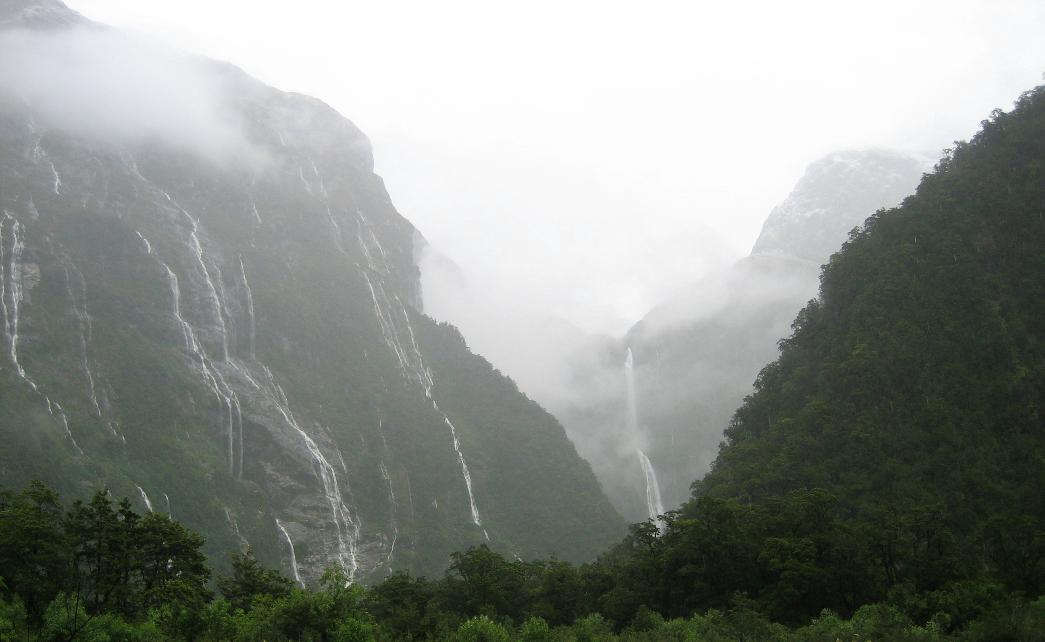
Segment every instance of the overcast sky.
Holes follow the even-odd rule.
[[[859,146],[896,147],[934,155],[952,140],[969,137],[992,107],[1008,108],[1020,92],[1041,83],[1045,65],[1045,3],[1038,1],[727,2],[464,2],[188,0],[70,0],[69,5],[93,19],[155,35],[172,45],[235,63],[273,86],[321,97],[361,127],[374,143],[377,167],[400,211],[481,287],[498,289],[587,329],[619,334],[660,299],[687,281],[747,253],[771,207],[785,197],[807,163],[836,148]]]

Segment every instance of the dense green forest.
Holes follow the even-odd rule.
[[[635,525],[630,536],[604,559],[579,567],[555,559],[539,561],[509,560],[483,545],[452,555],[446,575],[436,581],[397,572],[371,587],[351,586],[342,572],[331,569],[315,589],[300,588],[277,571],[263,568],[249,549],[231,554],[230,574],[214,577],[201,551],[203,539],[166,516],[155,513],[137,515],[126,498],[117,504],[105,490],[65,508],[54,491],[36,482],[18,493],[0,492],[0,640],[119,642],[155,640],[330,640],[505,640],[560,641],[585,640],[778,640],[782,641],[885,640],[947,640],[949,631],[964,629],[960,640],[1045,640],[1045,598],[1030,603],[987,582],[946,598],[931,596],[939,610],[922,625],[914,625],[906,609],[892,602],[865,605],[843,616],[825,608],[803,624],[770,623],[762,602],[727,590],[731,579],[749,570],[738,565],[735,548],[754,543],[754,533],[735,534],[704,554],[720,557],[719,568],[704,570],[706,581],[723,572],[723,581],[692,601],[725,599],[723,606],[667,618],[641,601],[670,603],[673,591],[663,591],[666,565],[695,540],[676,539],[685,520],[674,516],[664,537],[652,523]],[[818,506],[816,498],[799,497],[780,506],[793,514]],[[825,542],[838,531],[815,521],[809,527]],[[750,516],[720,511],[717,517],[753,521]],[[773,589],[780,598],[788,593],[783,580]]]
[[[824,268],[820,296],[800,313],[778,359],[761,372],[754,391],[735,415],[713,470],[693,487],[693,498],[658,524],[636,524],[625,539],[589,565],[509,559],[482,546],[453,554],[444,577],[430,580],[398,572],[369,587],[351,586],[334,570],[310,591],[259,565],[249,550],[232,555],[230,575],[211,578],[200,537],[160,514],[137,515],[126,500],[116,504],[105,492],[67,507],[41,484],[0,495],[0,638],[54,640],[357,640],[446,639],[471,640],[1045,640],[1045,437],[1042,418],[1045,377],[1045,86],[1024,94],[1011,113],[994,112],[971,142],[957,144],[900,207],[873,215]]]

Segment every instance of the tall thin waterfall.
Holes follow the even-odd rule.
[[[144,490],[141,486],[135,486],[139,491],[144,504],[149,513],[154,512],[152,504],[148,496]]]
[[[665,512],[654,467],[648,457],[640,448],[636,450],[645,479],[647,511],[650,518],[656,520]],[[635,382],[633,353],[629,346],[627,350],[624,368],[626,387],[627,427],[631,436],[637,439],[639,435],[639,431]]]
[[[297,563],[295,548],[292,540],[289,534],[278,518],[275,522],[278,529],[288,544],[290,555],[290,560],[291,570],[294,581],[304,589],[305,585],[301,578]]]
[[[659,486],[653,466],[649,459],[640,448],[637,452],[645,478],[646,488],[646,499],[648,512],[651,519],[659,520],[659,516],[664,514],[665,512],[661,497]]]

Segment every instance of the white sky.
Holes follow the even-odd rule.
[[[478,284],[507,293],[588,329],[620,333],[668,293],[714,267],[747,253],[772,205],[784,198],[808,162],[839,147],[887,146],[934,154],[955,139],[968,138],[993,107],[1009,108],[1018,93],[1042,82],[1045,65],[1045,3],[1035,0],[686,2],[467,2],[188,0],[69,0],[69,5],[95,20],[148,33],[179,47],[233,62],[278,88],[312,94],[331,104],[363,129],[374,143],[377,167],[400,211]]]

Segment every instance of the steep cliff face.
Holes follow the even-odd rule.
[[[357,128],[319,100],[272,90],[231,66],[178,55],[172,75],[189,77],[189,88],[204,88],[208,99],[165,113],[162,95],[148,105],[162,121],[131,127],[141,109],[107,121],[135,97],[96,98],[106,87],[76,67],[72,76],[86,86],[83,111],[101,110],[87,122],[77,105],[60,104],[70,83],[57,92],[15,54],[37,61],[59,51],[52,64],[83,65],[113,34],[53,2],[0,4],[8,81],[0,90],[0,247],[3,347],[0,359],[0,483],[13,485],[35,476],[77,495],[100,483],[201,530],[217,559],[248,541],[259,555],[304,582],[312,582],[331,564],[341,565],[357,580],[401,566],[428,573],[442,568],[450,551],[484,540],[510,553],[587,557],[620,534],[620,521],[558,424],[468,349],[454,332],[423,316],[414,246],[424,241],[410,223],[397,213],[373,167],[369,142]],[[199,127],[173,127],[199,103],[204,104]],[[515,507],[539,502],[543,510],[523,515]],[[511,456],[519,448],[541,456]]]
[[[689,484],[708,470],[733,413],[750,391],[760,369],[777,355],[777,341],[788,335],[791,322],[805,303],[816,294],[819,266],[842,245],[848,232],[880,208],[896,204],[915,188],[924,166],[918,159],[885,149],[836,152],[810,165],[787,199],[771,211],[751,254],[723,273],[711,275],[650,311],[624,338],[617,352],[607,356],[623,366],[627,349],[631,348],[636,402],[634,428],[629,428],[624,404],[585,408],[562,417],[569,430],[584,434],[605,431],[615,435],[611,441],[627,448],[608,447],[595,454],[582,450],[596,465],[596,471],[618,509],[629,519],[642,519],[650,514],[649,496],[659,494],[666,509],[675,508],[689,497]],[[626,398],[622,378],[620,399]],[[650,493],[655,479],[657,493]]]

